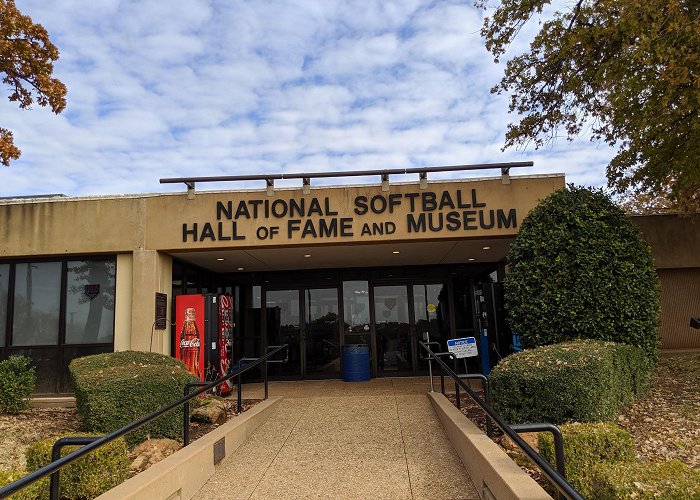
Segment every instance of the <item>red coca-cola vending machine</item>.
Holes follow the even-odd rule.
[[[185,364],[190,372],[197,376],[202,381],[213,381],[229,372],[232,363],[233,317],[233,299],[230,295],[214,294],[195,294],[193,295],[180,295],[175,297],[175,307],[176,321],[175,356]],[[221,395],[228,395],[233,387],[230,380],[218,386],[217,392]]]

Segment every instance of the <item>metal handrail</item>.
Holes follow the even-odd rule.
[[[136,429],[183,404],[226,381],[239,376],[243,373],[265,362],[280,351],[287,348],[288,344],[277,346],[269,346],[274,348],[252,363],[241,366],[236,370],[208,384],[164,407],[98,439],[39,469],[18,480],[0,488],[0,498],[5,498],[25,488],[35,482],[54,473],[87,454],[129,432]]]
[[[545,460],[530,446],[526,443],[510,425],[506,423],[500,415],[489,405],[478,396],[443,360],[436,356],[432,351],[423,341],[418,342],[435,360],[441,367],[443,371],[452,377],[455,381],[486,413],[506,435],[522,449],[525,453],[540,469],[560,492],[569,499],[576,500],[584,500],[582,496]]]
[[[525,167],[532,167],[535,163],[531,161],[473,164],[425,167],[420,167],[389,169],[380,169],[360,171],[343,171],[296,173],[268,174],[221,176],[197,177],[162,178],[158,181],[162,184],[169,183],[183,183],[193,190],[196,182],[221,182],[265,180],[271,186],[275,180],[294,179],[302,179],[306,184],[313,178],[328,178],[370,176],[379,175],[384,180],[390,175],[419,174],[422,179],[426,177],[428,173],[473,170],[481,170],[500,169],[502,175],[508,176],[510,168]]]
[[[486,404],[490,406],[489,393],[489,384],[488,379],[485,375],[478,373],[473,374],[457,374],[462,379],[476,379],[480,380],[482,384],[483,398]],[[492,437],[493,433],[492,425],[492,421],[488,415],[486,417],[486,431],[488,437]],[[457,408],[460,408],[460,403],[458,399]]]

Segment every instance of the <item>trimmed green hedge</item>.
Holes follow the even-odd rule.
[[[700,472],[678,461],[670,461],[659,463],[607,463],[594,466],[591,474],[592,498],[599,500],[621,500],[631,498],[663,500],[700,500]]]
[[[587,340],[578,340],[524,351],[506,357],[494,368],[489,377],[491,401],[494,408],[510,424],[548,422],[556,424],[575,421],[591,422],[615,419],[619,412],[639,398],[648,388],[652,362],[640,348],[617,343]]]
[[[591,495],[591,476],[593,467],[601,462],[627,462],[635,460],[635,450],[633,441],[629,433],[612,422],[587,424],[565,424],[559,427],[563,434],[566,478],[574,488],[586,498],[599,498]],[[538,433],[538,440],[539,452],[550,464],[555,465],[553,437],[550,433]]]
[[[8,497],[11,500],[36,500],[41,494],[43,488],[48,492],[49,479],[47,478],[39,481],[31,485],[17,493]],[[11,483],[20,479],[29,473],[22,471],[14,471],[0,470],[0,487],[6,486]]]
[[[121,483],[127,478],[129,471],[129,458],[127,446],[123,437],[117,439],[99,448],[62,469],[60,473],[60,497],[74,500],[91,499],[96,497]],[[60,437],[75,436],[79,434],[67,434],[65,435],[42,439],[34,443],[26,450],[25,455],[28,471],[32,472],[51,463],[51,453],[53,445]],[[47,480],[41,486],[39,499],[49,499],[49,484]],[[61,457],[66,455],[82,446],[66,446],[61,451]]]
[[[181,367],[182,363],[178,360],[169,356],[157,353],[138,351],[120,351],[116,352],[99,354],[77,358],[72,361],[70,365],[71,373],[80,373],[99,370],[112,367],[132,365],[137,366],[166,366]]]
[[[508,255],[509,269],[503,287],[510,328],[520,335],[524,348],[530,348],[582,338],[620,342],[642,347],[652,359],[656,357],[660,316],[660,287],[649,247],[632,221],[603,191],[570,185],[546,197],[525,218]]]
[[[36,379],[35,371],[30,358],[23,356],[10,356],[9,358],[0,362],[0,413],[18,413],[20,410],[28,408],[30,402],[29,397],[34,392]]]
[[[167,356],[153,353],[117,352],[79,358],[71,362],[70,369],[75,390],[77,409],[82,418],[83,429],[89,432],[108,433],[118,429],[182,397],[185,385],[189,382],[196,381],[196,377],[188,372],[181,362]],[[132,447],[148,437],[182,440],[183,409],[180,407],[165,414],[154,421],[126,435],[127,444]]]

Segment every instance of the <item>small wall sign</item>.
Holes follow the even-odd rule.
[[[465,337],[467,338],[449,339],[447,342],[448,351],[454,354],[458,358],[474,357],[479,355],[478,354],[477,346],[475,337]]]
[[[166,324],[167,320],[166,316],[167,312],[167,294],[163,293],[156,292],[155,297],[155,329],[162,330],[166,329]]]

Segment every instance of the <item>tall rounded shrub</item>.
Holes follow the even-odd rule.
[[[639,346],[651,357],[656,356],[660,307],[659,283],[651,257],[650,249],[629,217],[602,191],[569,185],[545,198],[526,217],[508,255],[509,268],[505,282],[505,297],[511,328],[522,337],[523,346],[529,348],[581,338],[615,341]]]

